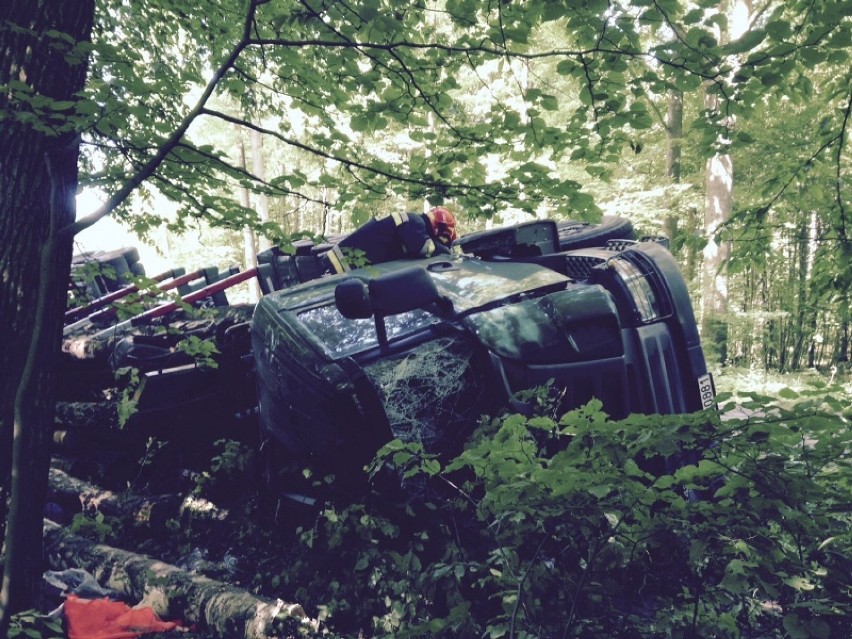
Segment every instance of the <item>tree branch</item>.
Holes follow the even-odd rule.
[[[178,145],[195,119],[202,113],[207,102],[213,94],[219,83],[251,41],[251,33],[258,0],[250,0],[241,39],[231,50],[224,61],[214,73],[195,105],[186,115],[178,126],[152,157],[94,212],[56,232],[59,237],[66,235],[72,236],[91,226],[111,212],[125,201],[142,182],[151,177],[173,149]]]
[[[459,184],[453,184],[437,180],[411,177],[397,173],[327,152],[281,134],[277,132],[212,109],[202,108],[201,113],[222,119],[227,122],[243,126],[273,137],[293,147],[325,159],[334,161],[350,169],[356,169],[394,181],[438,189],[440,188],[447,189],[451,188],[470,191],[477,191],[487,195],[487,191],[485,185]]]
[[[353,41],[345,36],[331,25],[321,20],[321,16],[303,0],[300,3],[325,27],[334,35],[358,50],[376,65],[399,77],[406,86],[413,88],[430,110],[443,123],[460,139],[467,139],[446,117],[437,107],[430,96],[421,88],[414,74],[395,49],[390,49],[386,51],[399,65],[401,69],[394,69],[374,55],[367,49],[362,48],[359,43]]]
[[[570,57],[576,59],[594,54],[609,55],[632,58],[645,58],[652,59],[663,65],[683,70],[704,80],[717,80],[722,72],[706,73],[698,69],[691,69],[686,64],[678,63],[645,51],[631,51],[620,48],[606,48],[598,46],[579,50],[563,49],[535,52],[524,52],[505,50],[484,45],[465,46],[419,43],[403,40],[385,43],[367,42],[354,43],[344,40],[329,40],[317,38],[294,40],[278,38],[251,39],[250,46],[267,46],[271,45],[292,48],[313,47],[375,49],[388,51],[397,49],[436,50],[451,54],[460,54],[481,53],[496,57],[506,57],[529,60]]]
[[[266,189],[265,193],[268,195],[295,196],[305,201],[323,205],[323,201],[309,197],[299,192],[287,188],[283,188],[268,181],[261,179],[253,173],[244,168],[235,166],[219,157],[214,154],[206,152],[188,143],[182,142],[179,147],[186,148],[206,158],[211,162],[217,165],[218,170],[235,179],[239,176],[243,177]]]

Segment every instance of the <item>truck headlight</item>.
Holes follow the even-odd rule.
[[[636,264],[623,257],[617,257],[609,260],[609,265],[615,272],[623,283],[633,303],[634,308],[639,318],[643,323],[648,323],[658,319],[665,314],[663,304],[656,294],[649,276],[642,272]]]

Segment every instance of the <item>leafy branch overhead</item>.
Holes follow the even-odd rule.
[[[494,3],[478,0],[424,2],[283,0],[207,3],[197,8],[172,2],[141,6],[107,0],[95,32],[90,81],[77,106],[52,104],[15,88],[15,108],[3,116],[46,121],[35,116],[49,108],[83,132],[85,164],[93,182],[113,194],[96,218],[125,203],[136,186],[154,177],[167,195],[183,203],[183,215],[213,187],[226,196],[240,186],[285,199],[291,209],[320,202],[358,215],[399,200],[451,199],[469,215],[489,217],[508,209],[591,218],[599,213],[576,170],[584,169],[589,180],[609,177],[625,149],[663,126],[652,118],[669,91],[716,94],[722,102],[716,112],[699,113],[689,125],[706,156],[713,153],[733,116],[740,124],[727,144],[746,152],[755,142],[746,124],[769,100],[786,101],[816,111],[811,127],[823,143],[796,152],[799,168],[784,165],[768,182],[779,186],[765,197],[767,206],[785,196],[786,184],[813,162],[834,163],[839,177],[848,120],[841,111],[850,99],[849,75],[833,73],[849,66],[849,11],[837,2],[762,2],[741,36],[728,42],[720,35],[733,27],[714,2],[632,1]],[[187,154],[187,149],[204,147],[198,133],[212,117],[261,133],[276,160],[273,175],[264,180],[239,167],[232,144]],[[840,235],[846,237],[844,195],[838,179],[834,201]],[[218,201],[219,217],[244,216],[234,197]],[[66,43],[67,55],[79,55],[79,47]],[[818,90],[821,108],[810,105]]]

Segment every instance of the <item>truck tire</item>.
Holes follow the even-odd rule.
[[[557,222],[557,228],[559,239],[559,251],[564,251],[591,247],[602,246],[610,239],[625,239],[632,240],[636,239],[632,224],[628,219],[615,216],[604,216],[600,224],[569,220]]]
[[[133,274],[127,258],[133,259],[135,257],[138,263],[138,253],[135,249],[123,249],[96,254],[95,259],[102,266],[112,270],[102,275],[107,291],[111,292],[119,290],[128,284]]]

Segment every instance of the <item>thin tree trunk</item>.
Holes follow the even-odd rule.
[[[795,332],[793,352],[791,359],[791,370],[797,370],[801,369],[805,353],[808,352],[808,363],[812,366],[813,341],[816,327],[816,311],[809,302],[808,295],[808,282],[810,278],[811,252],[811,225],[804,219],[798,227],[795,239],[795,243],[798,259],[797,264],[798,268],[795,274],[796,280],[796,314],[797,322],[794,328]]]
[[[263,154],[263,138],[259,131],[252,129],[251,136],[252,172],[256,177],[262,181],[266,182],[266,175],[265,160]],[[261,222],[266,224],[269,220],[269,207],[268,198],[265,193],[260,193],[256,195],[257,212]],[[271,243],[268,238],[260,236],[257,243],[260,249],[264,250],[271,247]]]
[[[257,244],[255,234],[252,228],[246,226],[243,230],[244,252],[244,262],[246,268],[251,268],[257,265]],[[240,168],[246,169],[246,159],[245,146],[242,137],[240,128],[235,125],[235,133],[239,150],[239,157],[238,164]],[[260,297],[260,290],[257,278],[253,278],[248,284],[250,301],[256,303]],[[240,187],[240,203],[247,209],[251,207],[250,193],[247,187]]]
[[[850,360],[850,307],[852,307],[852,301],[847,291],[841,297],[840,339],[838,348],[834,358],[835,362],[848,364]]]
[[[681,91],[675,90],[668,93],[666,121],[666,137],[667,141],[666,162],[666,175],[674,182],[681,182],[681,158],[683,131],[683,95]]]
[[[728,309],[728,280],[724,268],[730,253],[730,243],[720,238],[720,230],[730,217],[733,209],[734,170],[732,156],[719,150],[706,163],[706,190],[704,227],[706,240],[702,276],[702,329],[708,358],[722,364],[727,361]],[[727,148],[731,130],[735,123],[734,117],[729,115],[724,118],[719,136],[719,149]],[[705,109],[716,117],[720,116],[721,101],[718,95],[705,91]],[[723,45],[729,41],[730,33],[726,21],[719,23],[717,38]],[[720,2],[717,9],[724,16],[729,8],[728,3]],[[747,1],[744,5],[750,16],[750,5]]]
[[[677,183],[681,181],[681,145],[683,133],[683,94],[679,91],[671,91],[668,95],[665,125],[667,146],[666,153],[666,174],[672,182]],[[686,232],[681,224],[681,216],[674,212],[664,219],[664,232],[670,239],[673,246],[681,246],[681,251],[687,254],[681,256],[684,262],[690,262],[689,253],[692,252],[687,243],[681,243],[680,237]]]

